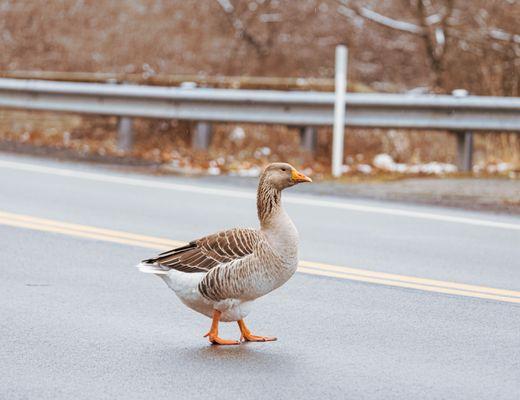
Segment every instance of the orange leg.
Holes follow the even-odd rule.
[[[213,315],[212,324],[210,330],[204,337],[208,337],[210,342],[217,345],[237,345],[241,343],[240,341],[232,340],[228,340],[218,337],[218,326],[221,314],[221,312],[215,309]]]
[[[264,336],[259,336],[253,335],[250,331],[246,326],[244,320],[239,320],[238,323],[241,333],[241,340],[249,341],[254,342],[259,342],[276,341],[277,339],[276,337]]]

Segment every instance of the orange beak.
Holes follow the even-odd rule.
[[[294,183],[311,182],[312,182],[312,179],[301,173],[295,169],[292,169],[291,174],[291,178]]]

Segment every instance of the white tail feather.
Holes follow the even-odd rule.
[[[141,263],[136,267],[142,272],[145,273],[151,273],[155,274],[164,275],[168,274],[169,269],[165,267],[163,267],[157,264]]]

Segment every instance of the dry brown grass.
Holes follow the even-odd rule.
[[[0,114],[0,141],[38,146],[56,150],[63,149],[83,157],[96,156],[131,159],[169,166],[173,170],[207,171],[208,167],[217,167],[223,173],[246,169],[275,161],[287,161],[304,168],[311,168],[316,176],[328,176],[330,168],[331,140],[331,128],[318,128],[318,142],[315,154],[311,154],[300,147],[299,129],[279,125],[235,124],[214,124],[212,142],[208,151],[193,151],[191,145],[191,134],[194,124],[186,121],[134,119],[134,146],[132,152],[124,153],[117,149],[117,117],[83,116],[32,111],[5,111]],[[368,129],[348,129],[345,142],[345,162],[350,165],[371,164],[375,155],[382,153],[390,154],[397,162],[412,164],[431,162],[455,163],[456,159],[456,144],[454,136],[448,133],[438,132]],[[520,142],[515,134],[476,134],[475,147],[475,163],[482,165],[503,162],[519,164]],[[373,174],[385,179],[399,179],[398,173]],[[361,175],[354,170],[350,175]],[[242,132],[243,136],[237,135],[237,131]]]

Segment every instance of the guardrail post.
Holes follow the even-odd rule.
[[[466,132],[456,132],[457,142],[457,164],[459,171],[466,172],[472,172],[473,146],[473,134],[470,130]]]
[[[212,132],[212,128],[211,123],[207,122],[197,122],[194,131],[192,135],[192,148],[198,150],[208,150],[211,140]]]
[[[119,117],[117,125],[117,148],[122,151],[126,152],[132,150],[133,144],[133,123],[132,118],[128,117]]]
[[[317,131],[316,127],[306,126],[308,127],[300,127],[300,139],[301,147],[306,151],[313,153],[315,152],[317,144]]]
[[[347,62],[348,52],[346,46],[342,45],[337,45],[335,53],[335,94],[334,117],[333,133],[332,156],[332,175],[335,177],[339,177],[342,173],[344,142],[345,116],[345,102],[347,83]]]

